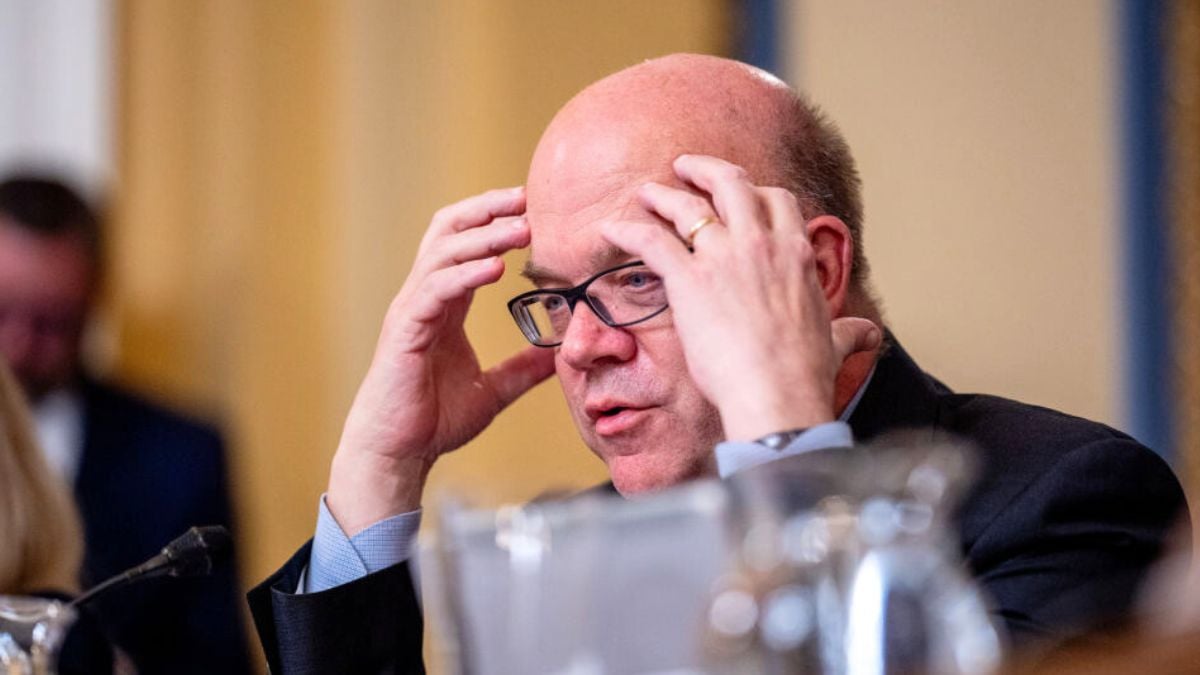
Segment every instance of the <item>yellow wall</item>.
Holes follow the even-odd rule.
[[[491,187],[519,184],[540,130],[560,104],[589,81],[644,58],[675,51],[724,52],[727,7],[717,0],[528,2],[524,0],[355,1],[209,0],[194,3],[128,0],[119,5],[119,180],[116,188],[109,311],[116,334],[116,373],[129,383],[224,420],[229,431],[245,580],[257,583],[310,535],[344,414],[370,357],[383,311],[405,275],[428,219],[436,207]],[[465,488],[487,501],[526,499],[551,486],[585,487],[604,477],[573,431],[555,383],[548,383],[514,406],[476,441],[437,467],[432,489]],[[523,342],[502,305],[521,283],[508,278],[479,294],[468,325],[485,363],[496,362]]]
[[[1108,1],[996,2],[989,0],[810,0],[791,4],[786,23],[793,45],[786,58],[791,81],[809,92],[840,125],[858,159],[865,187],[867,250],[891,325],[914,357],[957,390],[998,393],[1120,425],[1118,207],[1115,10]]]

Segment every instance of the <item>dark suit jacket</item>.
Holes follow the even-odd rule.
[[[1139,582],[1159,553],[1168,528],[1184,513],[1184,494],[1169,467],[1153,452],[1112,428],[1053,411],[990,396],[955,394],[921,371],[897,343],[890,345],[849,422],[858,441],[869,441],[885,431],[922,428],[932,436],[949,433],[972,441],[982,452],[982,475],[960,512],[961,547],[970,567],[994,601],[997,612],[1019,646],[1043,638],[1064,638],[1127,613]],[[346,585],[311,595],[292,594],[309,554],[306,546],[285,567],[250,593],[249,599],[271,668],[276,673],[423,672],[420,650],[422,623],[407,565],[401,564]]]
[[[86,588],[143,561],[193,525],[231,525],[223,446],[215,431],[119,390],[92,381],[81,384],[85,421],[85,442],[74,490],[84,524],[86,543],[83,584]],[[114,642],[133,658],[142,675],[161,673],[250,673],[233,559],[208,577],[196,579],[164,578],[140,582],[98,599],[93,611]]]
[[[1063,638],[1127,615],[1141,579],[1161,553],[1164,540],[1178,518],[1187,516],[1183,492],[1173,472],[1159,456],[1124,434],[1106,426],[1052,410],[985,395],[955,393],[920,370],[897,343],[878,364],[875,375],[850,420],[857,441],[866,442],[887,431],[904,428],[927,429],[931,435],[951,434],[976,444],[982,460],[978,482],[965,499],[959,514],[960,542],[968,565],[994,602],[1016,645],[1041,638]]]

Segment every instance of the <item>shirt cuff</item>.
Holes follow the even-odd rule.
[[[738,472],[769,462],[815,450],[837,447],[853,447],[853,436],[848,424],[842,421],[835,421],[812,427],[792,440],[787,446],[778,450],[772,449],[754,442],[736,441],[728,441],[720,443],[716,446],[715,451],[719,475],[723,480]]]
[[[375,523],[352,537],[348,537],[333,517],[326,504],[326,495],[321,495],[318,518],[308,569],[305,571],[302,586],[304,593],[318,592],[350,582],[409,559],[419,526],[421,515],[420,509],[390,517]]]

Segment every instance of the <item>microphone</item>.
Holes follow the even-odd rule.
[[[71,606],[80,607],[90,603],[109,591],[135,581],[163,576],[182,577],[206,576],[229,554],[231,537],[224,526],[198,526],[191,528],[164,547],[160,553],[142,563],[108,579],[90,589],[70,602]]]

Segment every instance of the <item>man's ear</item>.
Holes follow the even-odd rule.
[[[831,316],[835,318],[842,315],[849,292],[854,243],[848,228],[841,219],[830,215],[821,215],[806,222],[806,232],[814,253],[818,276],[824,296],[829,304]]]

